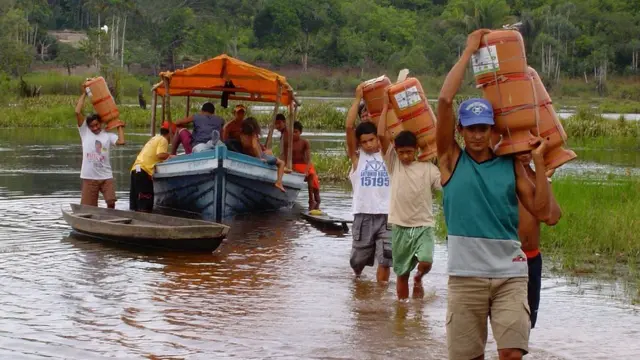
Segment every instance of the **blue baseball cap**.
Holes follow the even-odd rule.
[[[480,124],[494,125],[494,113],[491,104],[486,99],[480,98],[476,98],[472,99],[469,99],[460,104],[458,117],[460,124],[464,127]]]

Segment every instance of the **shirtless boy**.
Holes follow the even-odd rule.
[[[539,249],[540,241],[540,226],[541,222],[526,209],[519,200],[519,223],[518,232],[522,250],[524,251],[527,258],[528,268],[528,303],[530,308],[531,330],[535,327],[540,300],[542,267],[542,257]],[[551,190],[551,182],[549,179],[550,199],[550,208],[551,212],[550,216],[544,223],[549,226],[554,226],[559,220],[561,216],[561,210]],[[516,155],[516,157],[533,183],[536,177],[536,173],[531,167],[532,156],[528,153]]]
[[[319,179],[311,160],[310,144],[308,140],[301,138],[301,134],[303,130],[302,124],[297,120],[294,125],[292,148],[292,166],[294,171],[305,174],[305,180],[308,184],[309,198],[309,210],[319,209],[320,201],[320,196],[319,192],[320,188]]]

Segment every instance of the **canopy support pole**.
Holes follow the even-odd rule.
[[[292,155],[293,143],[292,145],[293,139],[293,125],[295,120],[297,109],[293,102],[289,106],[289,123],[287,126],[287,133],[288,137],[287,141],[288,145],[287,158],[287,168],[292,170]]]
[[[157,100],[157,94],[154,90],[153,93],[152,101],[151,118],[151,135],[155,137],[156,131],[156,118],[157,110],[156,112]]]
[[[169,125],[172,125],[171,113],[170,108],[170,98],[169,81],[170,80],[165,77],[163,77],[163,81],[165,89],[165,95],[166,101],[165,105],[166,109],[166,119],[169,123]]]
[[[162,100],[161,123],[165,121],[166,117],[165,113],[166,99],[166,95],[162,97]]]
[[[280,105],[281,93],[282,87],[278,80],[278,87],[276,96],[276,100],[274,105],[274,109],[272,114],[272,118],[269,126],[269,130],[265,146],[266,148],[271,149],[273,133],[275,125],[275,121]]]
[[[189,117],[190,111],[190,98],[192,97],[188,96],[187,95],[186,104],[186,117]]]

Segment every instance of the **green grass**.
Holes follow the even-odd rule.
[[[320,179],[324,181],[331,181],[333,182],[348,181],[348,173],[352,163],[346,155],[331,156],[312,154],[312,161]]]
[[[563,211],[563,217],[555,227],[542,226],[542,250],[561,259],[561,268],[580,273],[589,272],[636,273],[640,260],[640,189],[640,177],[618,177],[610,176],[605,180],[571,177],[559,178],[553,182],[553,191]]]
[[[622,116],[617,120],[609,120],[602,117],[600,113],[592,109],[581,107],[574,115],[562,122],[565,131],[569,139],[589,139],[607,137],[605,138],[624,139],[637,139],[640,134],[640,121],[631,121],[625,120]]]
[[[47,128],[72,126],[75,122],[74,110],[79,95],[51,95],[32,98],[20,99],[0,107],[0,127],[6,128],[13,127],[40,127]],[[301,121],[307,130],[330,130],[343,128],[345,115],[336,109],[336,104],[331,103],[309,101],[300,108],[296,119]],[[147,109],[143,110],[137,105],[137,98],[125,97],[118,107],[121,114],[121,119],[127,124],[127,128],[132,128],[136,129],[149,128],[151,119],[151,104],[147,100]],[[182,118],[186,115],[186,100],[182,98],[173,98],[171,102],[172,121]],[[232,110],[235,103],[230,103],[226,109],[216,104],[216,113],[226,120],[233,119]],[[254,116],[263,125],[269,125],[271,118],[271,110],[270,112],[253,114],[249,112],[247,116]],[[191,114],[198,111],[205,99],[199,99],[191,101]],[[93,111],[90,101],[86,100],[83,113],[87,114]],[[160,125],[162,114],[161,107],[158,107],[157,116],[158,126]]]

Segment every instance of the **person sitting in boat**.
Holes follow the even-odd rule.
[[[246,110],[244,105],[239,104],[234,107],[234,118],[224,126],[222,133],[222,140],[230,151],[242,152],[242,147],[240,143],[240,136],[242,132],[242,125],[245,118]]]
[[[314,167],[311,161],[311,157],[310,144],[308,140],[301,138],[303,127],[300,121],[295,121],[293,127],[292,156],[292,166],[294,171],[305,174],[305,180],[308,184],[309,198],[309,210],[319,209],[320,201],[320,185],[318,176]]]
[[[154,201],[153,174],[157,163],[168,159],[174,156],[168,153],[168,149],[170,138],[170,128],[168,122],[164,122],[160,130],[160,134],[153,137],[145,144],[135,160],[131,169],[130,196],[130,210],[142,212],[152,212]]]
[[[285,164],[283,160],[279,159],[272,155],[271,150],[265,148],[259,141],[260,131],[260,127],[256,119],[252,117],[250,117],[242,121],[242,131],[240,135],[240,141],[243,153],[260,159],[267,164],[277,166],[277,179],[275,183],[275,186],[282,191],[285,192],[282,181],[284,173]]]
[[[183,126],[193,122],[193,132],[190,134],[183,129],[177,132],[172,152],[174,155],[180,142],[185,148],[185,152],[188,150],[184,143],[189,143],[193,153],[209,150],[216,145],[211,143],[212,135],[216,131],[221,132],[224,125],[224,120],[215,114],[215,107],[211,102],[207,102],[201,107],[201,112],[176,121],[176,126]],[[189,142],[189,137],[191,138]]]

